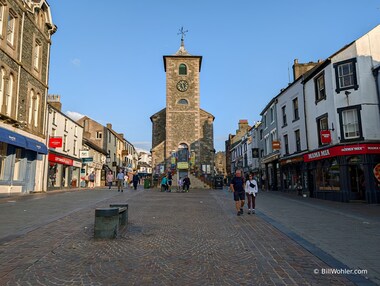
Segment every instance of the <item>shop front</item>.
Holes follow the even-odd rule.
[[[353,144],[337,146],[309,153],[304,155],[304,161],[307,165],[308,176],[309,180],[309,188],[313,197],[329,200],[347,202],[360,201],[370,203],[380,203],[380,144]]]
[[[281,187],[281,191],[288,192],[292,192],[301,195],[303,191],[307,189],[307,180],[305,180],[304,171],[304,164],[302,156],[298,155],[298,156],[288,158],[280,160],[280,167]]]
[[[80,174],[82,163],[79,159],[69,158],[65,156],[51,153],[49,153],[48,158],[49,162],[48,177],[48,190],[60,189],[63,188],[75,188],[79,187],[80,181]]]
[[[271,155],[262,159],[261,164],[264,165],[264,170],[261,175],[262,186],[263,190],[269,190],[276,191],[281,189],[280,171],[279,164],[279,155],[280,154],[276,153],[275,154],[271,154]]]
[[[43,155],[47,154],[47,149],[46,145],[36,140],[4,128],[0,127],[0,194],[23,193],[27,193],[36,191],[40,191],[44,188],[42,182],[43,176]]]

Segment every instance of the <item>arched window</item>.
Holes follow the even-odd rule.
[[[184,64],[180,64],[179,67],[179,75],[187,75],[187,66]]]
[[[12,110],[13,93],[14,85],[14,77],[12,73],[9,78],[8,86],[6,94],[5,102],[6,108],[6,115],[11,116]]]
[[[32,122],[33,112],[33,108],[35,99],[35,95],[34,90],[31,90],[30,95],[29,107],[28,114],[28,124],[31,124]]]
[[[179,103],[177,104],[188,105],[188,101],[185,99],[181,99],[177,102]]]
[[[34,126],[36,127],[38,126],[39,112],[39,104],[40,94],[37,94],[37,95],[34,101]]]
[[[4,85],[5,69],[3,68],[1,68],[0,77],[1,75],[0,82],[0,111],[1,109],[3,104],[4,96]]]

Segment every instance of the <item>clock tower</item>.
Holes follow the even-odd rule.
[[[190,172],[196,174],[207,174],[211,175],[214,164],[213,126],[214,116],[200,108],[200,75],[202,60],[202,56],[196,56],[189,54],[185,48],[184,41],[184,32],[181,28],[182,35],[180,49],[173,55],[169,55],[163,56],[164,69],[166,74],[166,108],[151,116],[152,126],[152,167],[155,174],[166,172],[170,169],[177,173],[182,177]]]

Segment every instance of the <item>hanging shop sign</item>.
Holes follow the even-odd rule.
[[[272,150],[280,150],[280,141],[272,141]]]
[[[52,148],[61,148],[63,144],[63,142],[62,137],[50,137],[49,140],[49,147]]]
[[[331,134],[330,130],[322,130],[320,131],[320,135],[321,143],[324,144],[330,144],[331,142]]]
[[[90,157],[89,152],[88,150],[81,150],[79,154],[79,157],[82,158],[89,158]]]

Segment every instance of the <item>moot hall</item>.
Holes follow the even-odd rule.
[[[169,55],[163,56],[164,69],[166,73],[166,108],[159,111],[150,117],[152,124],[152,161],[153,173],[157,175],[165,173],[170,170],[176,173],[182,178],[190,173],[203,174],[211,174],[214,167],[214,157],[213,128],[214,116],[206,111],[200,108],[200,75],[202,60],[202,56],[195,56],[188,53],[184,45],[184,34],[183,27],[180,31],[182,35],[180,49],[173,55]]]

